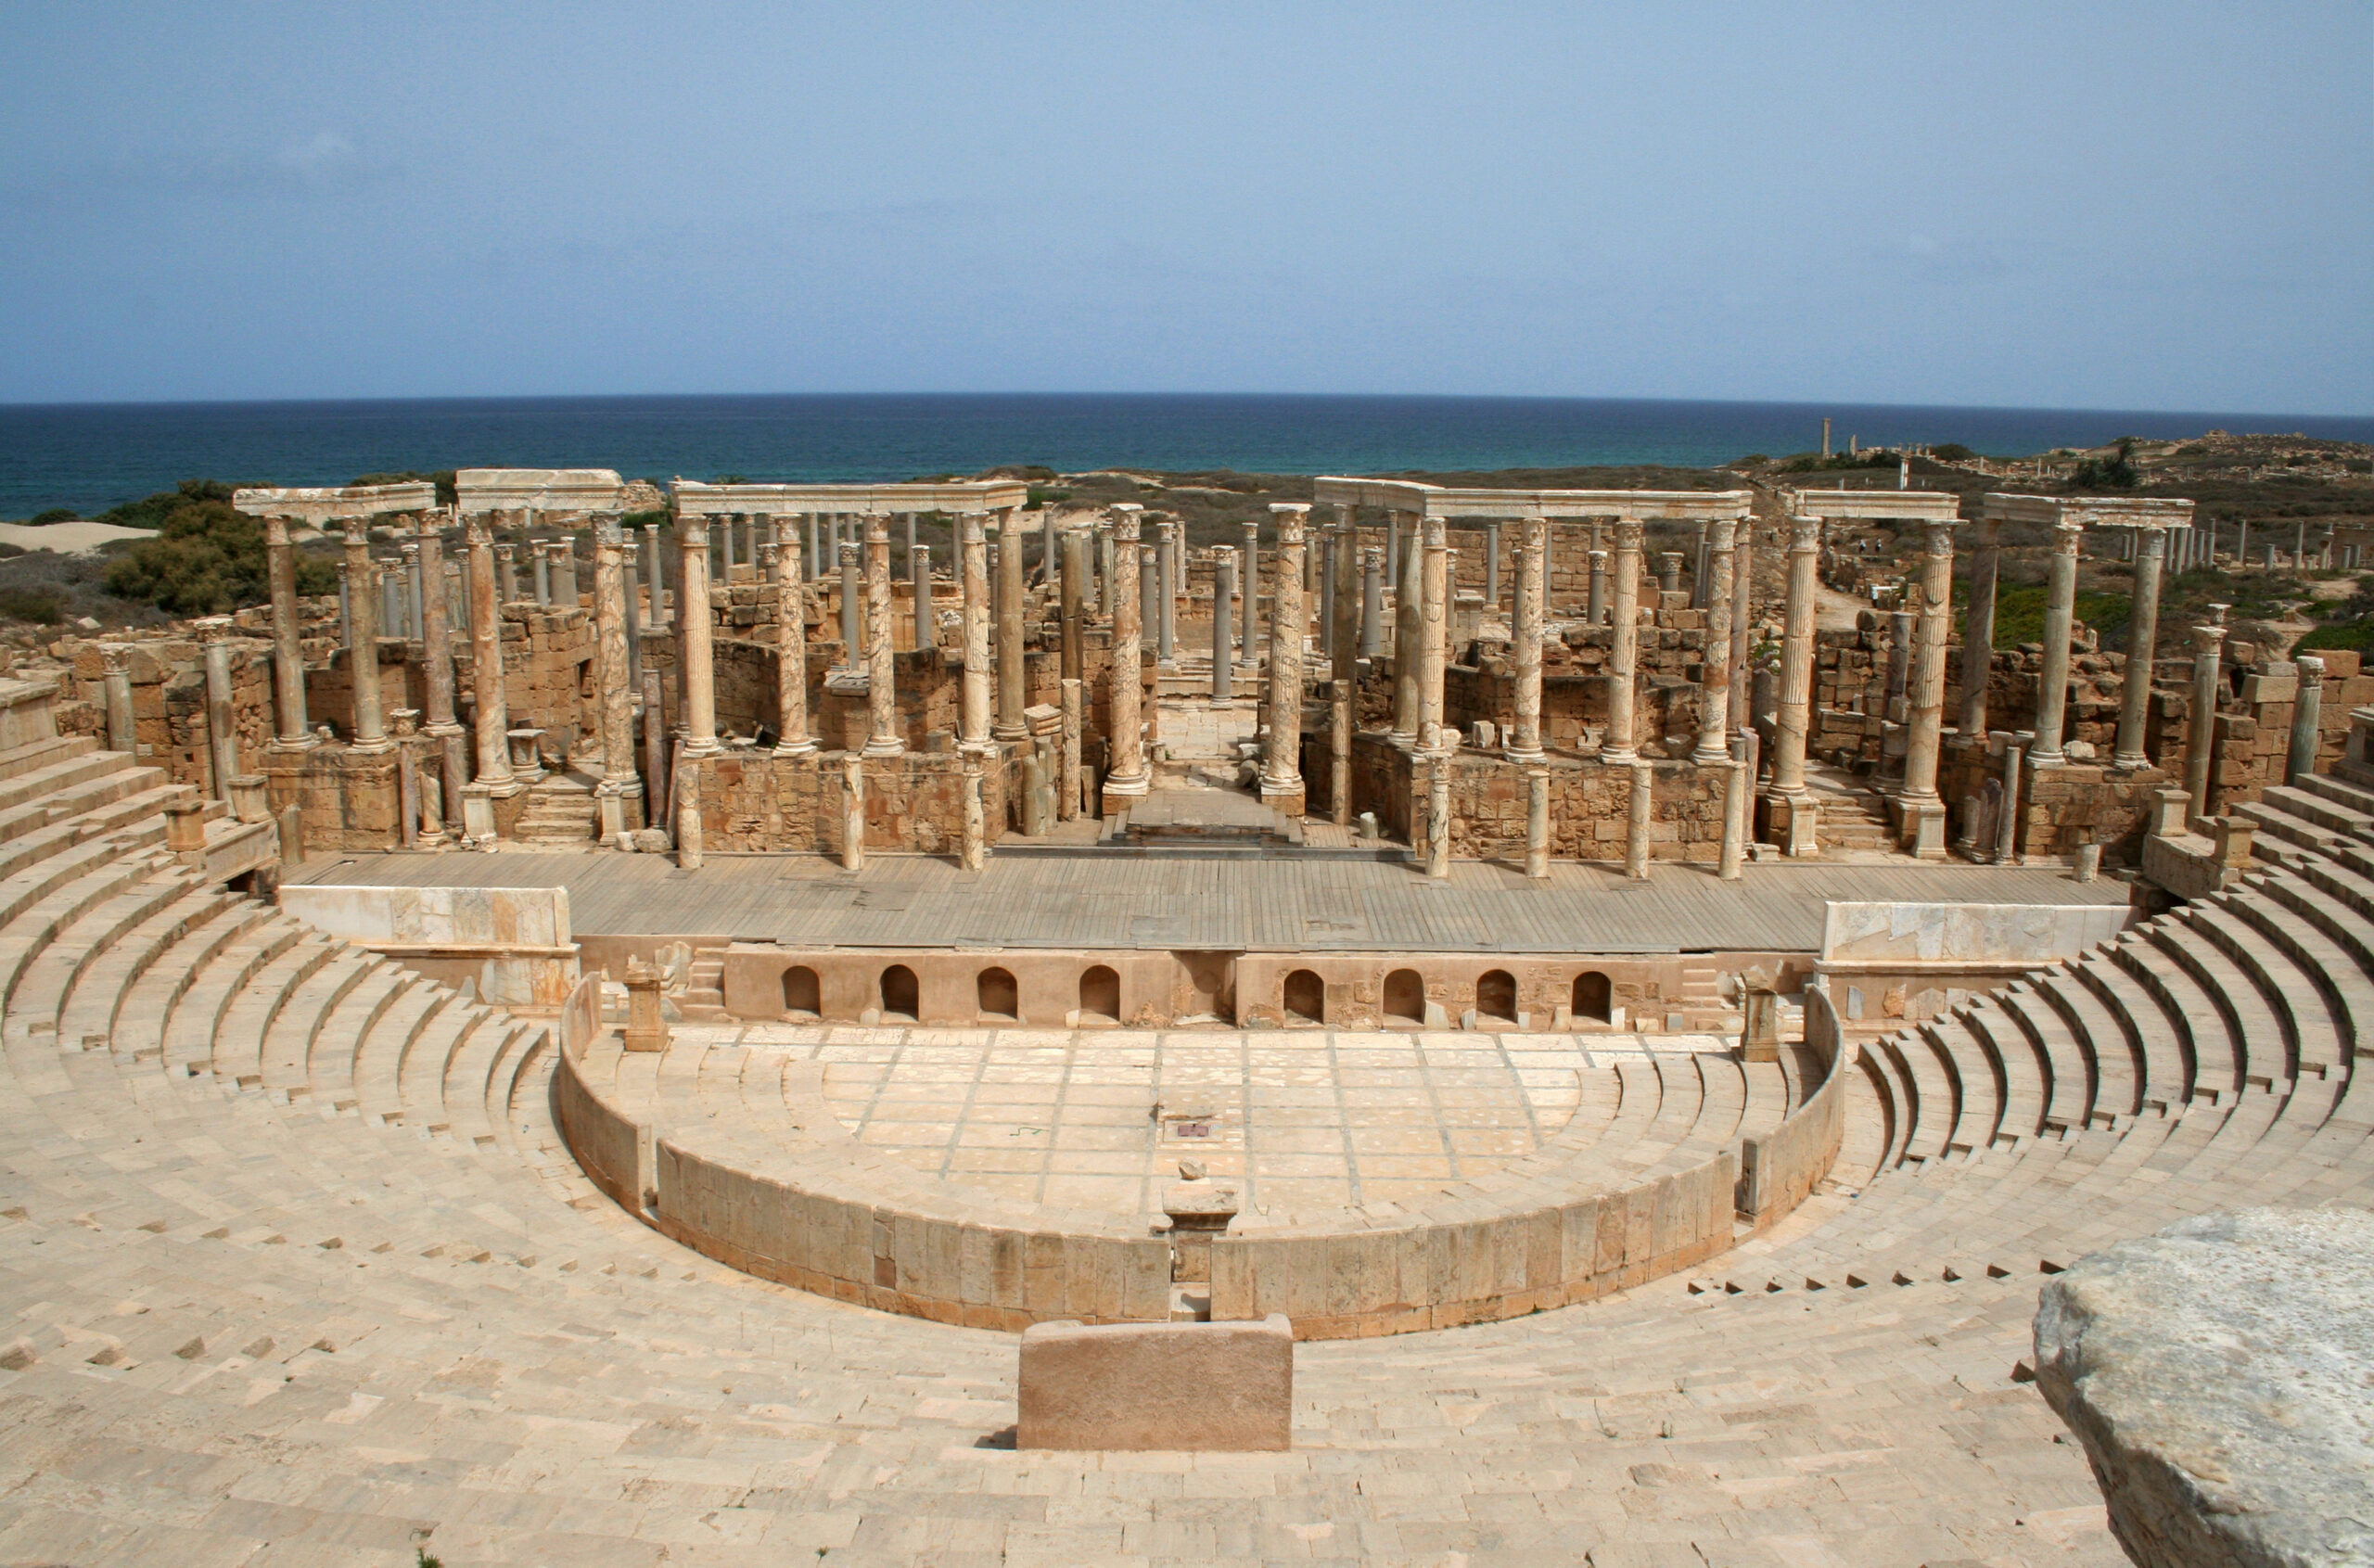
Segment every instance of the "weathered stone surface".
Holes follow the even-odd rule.
[[[2202,1216],[2087,1257],[2046,1285],[2034,1328],[2038,1386],[2083,1442],[2105,1495],[2112,1528],[2132,1558],[2147,1565],[2322,1565],[2374,1562],[2374,1229],[2363,1210],[2248,1210]]]
[[[1288,1319],[1274,1313],[1256,1322],[1086,1325],[1063,1320],[1034,1325],[1021,1335],[1017,1440],[1021,1448],[1236,1451],[1282,1450],[1290,1447],[1294,1337]]]

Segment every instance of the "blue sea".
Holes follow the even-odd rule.
[[[721,478],[810,482],[893,480],[1018,463],[1072,471],[1106,466],[1289,473],[1375,473],[1644,464],[1714,466],[1752,453],[1778,455],[1818,448],[1826,414],[1837,446],[1957,441],[1990,454],[2018,455],[2134,435],[2177,437],[2213,429],[2280,431],[2374,442],[2374,418],[2269,414],[1620,400],[1284,395],[889,394],[473,399],[162,404],[0,405],[0,517],[19,518],[56,505],[91,513],[196,477],[247,483],[337,484],[371,472],[490,465],[608,467],[631,478]]]

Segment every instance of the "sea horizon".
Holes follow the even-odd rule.
[[[0,517],[19,518],[59,505],[89,515],[192,478],[291,485],[346,483],[365,473],[482,465],[606,467],[634,478],[739,477],[786,482],[868,482],[1028,464],[1073,473],[1095,468],[1282,473],[1447,471],[1645,465],[1713,468],[1757,452],[1772,456],[1818,449],[1828,415],[1834,448],[1956,442],[2001,457],[2105,443],[2121,436],[2180,439],[2217,428],[2374,442],[2374,416],[2230,412],[1410,394],[875,392],[0,403]]]

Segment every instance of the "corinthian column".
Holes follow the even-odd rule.
[[[1921,603],[1914,626],[1910,656],[1908,716],[1904,781],[1898,796],[1898,823],[1903,846],[1923,860],[1945,857],[1944,808],[1935,789],[1941,740],[1946,644],[1950,634],[1951,521],[1927,520],[1924,529]]]
[[[708,591],[709,555],[705,526],[679,527],[678,537],[681,548],[679,587],[681,612],[679,656],[683,667],[685,730],[684,755],[689,758],[706,757],[720,750],[715,731],[713,631]],[[684,791],[680,809],[696,812],[698,803]]]
[[[1114,545],[1111,589],[1112,650],[1108,680],[1109,766],[1104,787],[1109,815],[1113,801],[1142,797],[1150,790],[1150,773],[1143,761],[1141,708],[1142,686],[1139,542],[1141,507],[1125,503],[1112,507],[1109,527]]]
[[[2194,673],[2185,766],[2186,789],[2189,797],[2189,822],[2196,824],[2208,814],[2215,742],[2216,707],[2221,689],[2220,675],[2222,647],[2226,633],[2224,618],[2229,606],[2216,603],[2209,606],[2210,620],[2192,629]]]
[[[1351,680],[1359,655],[1362,605],[1360,556],[1355,506],[1344,503],[1336,507],[1337,536],[1330,571],[1332,613],[1326,631],[1332,680]]]
[[[1706,525],[1701,540],[1700,579],[1694,585],[1704,600],[1705,621],[1701,664],[1700,729],[1691,759],[1704,765],[1729,765],[1733,539],[1738,524],[1730,519],[1712,519]]]
[[[392,747],[384,727],[378,664],[378,633],[369,604],[362,606],[356,623],[356,644],[350,656],[349,672],[353,694],[355,750],[380,752]],[[368,569],[367,521],[360,518],[345,519],[343,529],[345,558],[350,574]]]
[[[1013,527],[1014,511],[1010,508],[998,512],[997,526],[1000,540],[996,627],[997,703],[994,735],[1002,742],[1027,739],[1028,728],[1024,710],[1027,704],[1023,644],[1024,591],[1023,554],[1020,531]]]
[[[286,516],[264,517],[274,652],[278,733],[274,748],[280,751],[302,751],[320,744],[308,728],[304,685],[304,669],[296,604],[295,568]]]
[[[778,601],[776,633],[778,736],[775,756],[787,758],[811,755],[817,748],[809,733],[805,625],[805,580],[799,518],[775,518],[776,540],[775,561]]]
[[[442,593],[424,609],[424,656],[427,666],[427,721],[422,732],[440,742],[440,805],[445,829],[459,836],[463,830],[463,788],[467,779],[464,733],[457,720],[455,673],[453,653],[453,615],[462,613],[462,606],[451,606]],[[441,529],[449,519],[445,513],[434,511],[424,516],[418,536],[425,570],[440,582],[445,580]]]
[[[1305,572],[1305,528],[1308,506],[1300,504],[1271,504],[1277,540],[1276,568],[1273,575],[1268,729],[1259,789],[1264,801],[1290,816],[1301,816],[1304,806],[1304,785],[1298,766],[1306,629]]]
[[[2151,526],[2135,530],[2134,590],[2128,629],[2128,649],[2112,764],[2120,769],[2134,770],[2151,765],[2143,746],[2155,651],[2157,619],[2167,535],[2163,527]]]
[[[1639,580],[1643,526],[1638,518],[1619,517],[1616,522],[1612,603],[1612,644],[1607,730],[1600,751],[1603,762],[1628,764],[1638,757],[1634,725],[1639,636]]]
[[[1516,555],[1516,593],[1513,618],[1515,669],[1514,725],[1505,754],[1511,761],[1538,762],[1544,755],[1541,739],[1542,644],[1546,593],[1547,519],[1530,515],[1519,520],[1520,534]]]
[[[963,657],[959,743],[967,753],[982,751],[990,746],[990,648],[987,551],[982,516],[966,513],[958,519],[962,599]]]
[[[1423,520],[1419,685],[1418,735],[1420,746],[1432,749],[1442,746],[1437,734],[1444,719],[1450,580],[1446,519],[1429,516]]]
[[[2083,527],[2075,520],[2062,518],[2055,521],[2043,635],[2043,661],[2039,679],[2036,737],[2028,760],[2031,769],[2064,766],[2063,740],[2078,555]]]
[[[594,606],[596,627],[596,677],[603,756],[603,777],[595,791],[603,836],[607,840],[643,825],[643,784],[635,766],[632,723],[632,696],[624,565],[624,542],[619,515],[603,512],[594,516]]]
[[[508,723],[498,607],[495,564],[491,528],[486,514],[470,516],[465,528],[471,601],[475,740],[477,755],[476,781],[494,796],[509,796],[520,787],[510,769],[507,738]]]
[[[889,518],[884,514],[865,518],[865,564],[866,567],[868,702],[871,731],[863,754],[872,758],[901,755],[906,747],[897,724],[890,568]]]
[[[1388,563],[1396,577],[1392,737],[1401,745],[1423,745],[1426,739],[1421,726],[1421,693],[1420,666],[1422,662],[1423,578],[1423,551],[1415,547],[1400,550],[1398,563]],[[1397,524],[1402,515],[1391,514]]]
[[[1806,760],[1810,713],[1817,602],[1817,564],[1822,524],[1818,517],[1790,517],[1787,591],[1781,654],[1780,689],[1771,770],[1770,794],[1794,800],[1806,795]]]
[[[2001,554],[1999,519],[1983,513],[1974,529],[1970,593],[1965,614],[1959,692],[1959,732],[1965,742],[1983,740],[1986,734],[1987,691],[1993,657],[1993,634]]]

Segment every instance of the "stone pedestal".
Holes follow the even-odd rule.
[[[644,964],[640,959],[630,958],[623,981],[629,996],[629,1017],[621,1035],[623,1049],[630,1052],[664,1052],[670,1041],[670,1030],[664,1016],[662,1002],[665,971]]]

